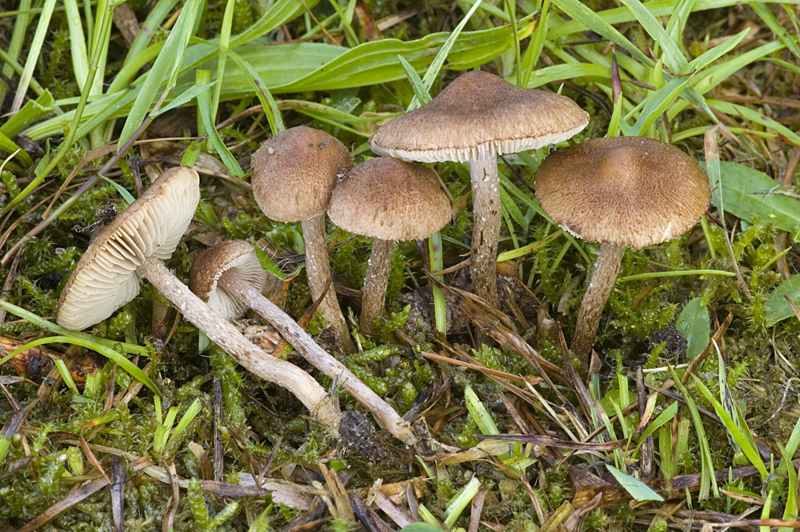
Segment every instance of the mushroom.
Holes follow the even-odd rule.
[[[334,223],[343,229],[356,234],[373,237],[373,244],[363,291],[360,323],[362,331],[368,335],[372,334],[374,319],[384,313],[385,294],[390,272],[394,241],[401,240],[421,240],[429,237],[447,223],[451,214],[450,202],[440,187],[436,173],[420,164],[409,164],[393,158],[379,157],[365,162],[352,169],[343,180],[339,182],[333,192],[329,209],[329,216]]]
[[[710,198],[707,176],[693,159],[676,147],[657,140],[639,137],[599,138],[554,152],[541,163],[536,174],[535,191],[541,206],[560,227],[588,242],[601,242],[600,252],[587,290],[581,305],[571,348],[582,361],[588,360],[605,303],[613,287],[621,262],[624,246],[639,249],[675,238],[694,226],[707,210]]]
[[[283,222],[301,222],[305,247],[306,269],[311,294],[314,300],[324,297],[319,307],[328,323],[339,333],[344,353],[352,353],[355,349],[346,322],[341,310],[332,284],[325,232],[325,215],[331,194],[338,177],[352,166],[352,157],[342,143],[327,133],[300,125],[281,132],[263,143],[253,157],[252,165],[253,169],[252,182],[255,199],[266,217]]]
[[[248,308],[253,309],[278,330],[287,340],[310,363],[332,379],[339,379],[339,385],[346,390],[368,410],[373,413],[394,436],[410,445],[416,444],[416,439],[407,422],[390,406],[340,362],[322,348],[290,317],[259,292],[264,283],[263,276],[257,273],[263,271],[252,244],[244,241],[225,241],[202,252],[192,264],[190,288],[213,308],[219,308],[223,313],[228,309],[237,309],[233,315],[241,314]]]
[[[97,235],[84,253],[60,295],[56,322],[63,327],[79,330],[100,322],[138,294],[140,278],[144,277],[191,322],[247,369],[262,378],[289,389],[324,425],[336,433],[340,416],[338,409],[329,401],[324,389],[309,375],[290,363],[271,356],[249,342],[229,323],[221,318],[167,269],[161,261],[171,256],[192,219],[200,197],[198,174],[192,168],[183,167],[166,170],[143,195],[122,212],[101,232]]]
[[[541,147],[571,138],[587,125],[590,116],[568,98],[543,91],[516,87],[492,74],[474,71],[461,75],[426,105],[389,121],[370,138],[369,143],[374,153],[420,162],[437,162],[446,161],[469,162],[473,197],[473,226],[471,275],[475,293],[497,308],[499,303],[496,278],[496,262],[501,216],[501,205],[496,157],[504,153],[513,153]]]

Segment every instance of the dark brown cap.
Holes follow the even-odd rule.
[[[352,159],[349,152],[340,141],[325,132],[302,126],[283,131],[263,143],[253,156],[252,165],[253,171],[252,182],[255,199],[266,216],[280,222],[295,222],[309,219],[324,213],[327,208],[331,193],[339,175],[352,167]]]
[[[456,79],[428,104],[391,120],[384,125],[370,138],[369,143],[374,153],[421,162],[454,161],[464,162],[505,153],[514,153],[557,143],[572,137],[587,125],[590,116],[569,98],[540,90],[519,88],[490,73],[474,71],[465,74]]]
[[[706,212],[710,199],[708,178],[697,162],[678,148],[660,141],[642,137],[617,137],[596,139],[556,151],[544,160],[537,170],[535,188],[541,206],[558,225],[586,241],[616,244],[638,249],[672,239],[690,229]]]
[[[436,173],[420,164],[409,164],[392,158],[378,157],[365,162],[353,168],[345,179],[338,183],[333,192],[328,215],[335,224],[351,233],[387,240],[415,240],[427,238],[449,221],[451,210],[449,200],[440,187]]]
[[[266,282],[267,272],[262,268],[252,244],[246,241],[230,240],[223,242],[203,251],[197,256],[192,265],[189,285],[191,290],[221,316],[226,319],[240,317],[246,313],[248,307],[237,298],[233,296],[217,285],[220,276],[227,271],[231,271],[236,277],[252,286],[260,293]]]
[[[57,317],[59,325],[76,331],[100,322],[133,298],[139,293],[140,276],[136,271],[145,259],[152,257],[163,260],[171,256],[192,219],[200,198],[198,174],[190,167],[181,167],[167,170],[133,203],[116,217],[94,240],[84,253],[59,298]]]

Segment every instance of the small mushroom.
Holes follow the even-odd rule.
[[[295,321],[260,293],[265,277],[257,272],[265,273],[261,267],[252,244],[244,241],[225,241],[202,252],[192,264],[190,288],[213,308],[218,308],[229,316],[242,315],[247,308],[253,309],[278,330],[295,349],[311,364],[332,379],[339,378],[339,385],[346,390],[368,410],[374,414],[394,436],[412,446],[417,441],[408,424],[396,411],[333,356],[320,347]]]
[[[312,298],[317,300],[326,293],[319,307],[328,322],[340,335],[344,353],[352,353],[355,349],[332,284],[325,232],[325,215],[332,191],[339,175],[352,167],[352,157],[342,143],[327,133],[303,126],[284,130],[263,143],[253,157],[253,194],[263,213],[269,218],[283,222],[301,222],[305,247],[306,269]]]
[[[358,165],[349,172],[346,178],[339,182],[333,192],[329,209],[329,216],[336,225],[352,233],[373,237],[373,245],[363,291],[360,323],[362,332],[371,336],[374,319],[384,314],[384,300],[390,272],[394,241],[421,240],[427,238],[444,226],[450,218],[451,210],[448,198],[441,189],[436,174],[421,164],[409,164],[393,158],[378,157]]]
[[[199,176],[192,168],[183,167],[166,170],[142,196],[116,217],[93,241],[84,253],[62,292],[58,303],[57,322],[63,327],[80,330],[103,320],[138,294],[140,280],[143,276],[191,322],[247,369],[262,378],[288,389],[312,412],[323,425],[336,432],[340,416],[338,409],[331,404],[324,389],[309,375],[290,363],[272,357],[248,341],[229,323],[221,318],[167,269],[161,261],[171,256],[192,219],[200,198]]]
[[[535,190],[541,206],[559,226],[588,242],[601,242],[600,253],[581,306],[571,348],[581,360],[586,361],[590,353],[605,303],[613,287],[621,262],[624,246],[639,249],[675,238],[694,226],[707,210],[710,198],[707,176],[694,160],[678,148],[660,141],[641,137],[618,137],[597,139],[554,152],[541,163],[536,174]]]
[[[426,105],[389,121],[370,138],[369,143],[374,153],[413,161],[426,162],[454,161],[469,162],[473,197],[473,226],[471,275],[475,293],[497,308],[499,303],[496,278],[496,260],[501,218],[501,205],[496,157],[504,153],[515,153],[565,141],[581,131],[588,123],[589,115],[568,98],[539,90],[519,88],[492,74],[474,71],[461,75]]]

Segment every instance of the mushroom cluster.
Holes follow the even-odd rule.
[[[490,73],[475,71],[461,75],[426,105],[391,120],[380,128],[368,141],[372,149],[377,154],[418,162],[437,162],[452,161],[469,162],[473,200],[473,226],[471,275],[475,293],[499,309],[496,275],[496,263],[501,217],[501,205],[497,164],[497,155],[534,149],[566,140],[578,133],[588,124],[589,115],[568,98],[544,91],[517,87]]]

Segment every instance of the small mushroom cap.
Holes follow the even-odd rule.
[[[304,126],[300,126],[283,131],[263,143],[253,157],[252,165],[253,169],[252,182],[254,196],[262,211],[269,218],[283,222],[295,222],[310,219],[326,212],[331,194],[339,175],[353,166],[350,153],[340,141],[325,132]]]
[[[382,126],[368,141],[374,153],[406,160],[425,162],[457,161],[462,162],[533,149],[563,141],[577,134],[588,124],[589,115],[569,98],[540,90],[519,88],[490,73],[474,71],[458,77],[428,104],[391,120]]]
[[[57,316],[58,324],[69,329],[80,330],[100,322],[138,294],[140,279],[137,268],[149,257],[165,260],[171,256],[190,223],[200,199],[199,178],[196,171],[188,166],[166,170],[144,194],[116,217],[105,229],[98,234],[84,253],[60,295]]]
[[[331,220],[341,228],[356,234],[387,240],[419,240],[429,237],[449,221],[451,213],[449,200],[440,187],[436,173],[422,165],[405,163],[393,158],[377,157],[353,167],[345,179],[339,182],[333,192],[328,213]]]
[[[198,297],[207,302],[214,311],[225,319],[240,317],[246,313],[248,307],[216,284],[221,276],[225,271],[231,271],[241,280],[251,285],[260,293],[266,283],[267,273],[262,267],[252,244],[246,241],[230,240],[221,243],[200,253],[193,262],[191,270],[189,287]]]
[[[694,226],[707,210],[710,198],[707,176],[695,160],[676,147],[660,141],[641,137],[617,137],[596,139],[556,151],[543,161],[536,173],[535,191],[541,206],[557,224],[588,242],[612,243],[638,249],[675,238]]]

